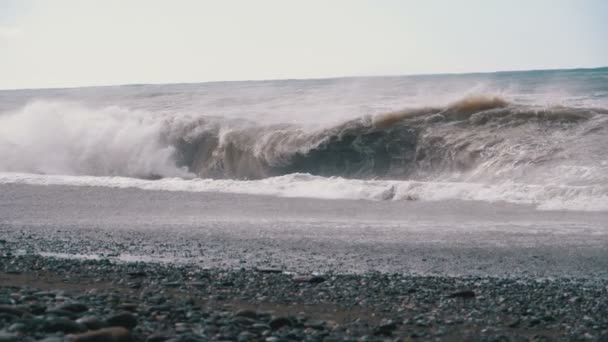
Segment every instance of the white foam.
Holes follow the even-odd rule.
[[[105,187],[114,188],[133,188],[160,191],[207,192],[239,193],[244,194],[325,199],[368,200],[378,201],[387,200],[397,201],[402,200],[436,201],[449,200],[458,200],[496,202],[505,202],[519,204],[533,205],[542,210],[608,211],[608,187],[596,186],[569,186],[520,184],[512,182],[489,184],[457,182],[433,182],[347,179],[338,177],[329,178],[304,174],[293,174],[252,181],[230,180],[165,178],[158,180],[148,180],[120,177],[66,176],[0,172],[0,184],[56,185]]]
[[[95,109],[72,103],[56,101],[52,102],[39,101],[28,105],[14,112],[0,115],[0,171],[43,173],[47,174],[90,175],[104,176],[115,175],[136,177],[154,175],[187,177],[189,172],[174,165],[174,148],[162,140],[161,135],[164,121],[151,113],[114,107]]]

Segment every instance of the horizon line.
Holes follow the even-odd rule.
[[[537,72],[568,71],[582,71],[591,70],[608,69],[608,65],[603,66],[583,67],[535,69],[517,69],[490,71],[445,72],[433,73],[421,72],[423,73],[397,74],[360,75],[302,78],[297,77],[293,78],[259,79],[214,80],[204,81],[180,82],[172,82],[126,83],[106,84],[73,86],[41,87],[7,88],[0,88],[0,91],[27,91],[56,90],[65,90],[87,88],[122,87],[136,86],[179,85],[209,84],[218,83],[234,83],[257,82],[297,81],[332,80],[359,78],[393,78],[404,77],[453,76],[476,75],[484,75],[514,73]]]

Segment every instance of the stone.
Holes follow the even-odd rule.
[[[142,271],[133,271],[131,272],[127,272],[127,275],[134,278],[145,277],[147,275],[146,272]]]
[[[71,312],[76,313],[80,313],[84,312],[88,310],[88,306],[84,304],[80,303],[68,303],[60,305],[55,309],[59,310],[62,310]]]
[[[61,337],[54,336],[50,336],[38,341],[39,342],[65,342],[65,339]]]
[[[172,337],[163,334],[157,333],[158,334],[153,334],[147,337],[146,342],[161,342],[169,340]]]
[[[48,315],[51,315],[60,317],[64,317],[72,319],[74,319],[79,315],[71,311],[59,309],[51,309],[44,312]]]
[[[19,342],[20,340],[19,336],[15,334],[8,333],[2,332],[0,330],[0,342]]]
[[[3,313],[11,315],[20,317],[24,312],[23,310],[14,306],[6,305],[0,305],[0,313]]]
[[[247,309],[244,309],[237,311],[235,314],[236,317],[244,317],[248,318],[255,319],[258,317],[257,312]]]
[[[130,313],[124,312],[108,317],[106,320],[107,325],[111,327],[123,327],[128,329],[132,329],[136,326],[138,322],[136,317]]]
[[[324,277],[320,276],[312,276],[308,281],[309,283],[314,284],[318,284],[326,281],[326,279]]]
[[[397,327],[397,326],[396,322],[395,322],[391,320],[384,322],[380,325],[374,329],[374,334],[377,335],[387,336],[391,336],[393,332]]]
[[[137,311],[139,305],[134,303],[123,303],[118,306],[119,309],[127,311],[133,312]]]
[[[289,318],[285,317],[276,317],[269,321],[268,325],[274,330],[277,330],[285,326],[291,326],[292,322]]]
[[[50,332],[54,332],[75,333],[82,332],[87,330],[86,326],[83,325],[69,319],[65,318],[53,318],[46,321],[45,327],[45,331]]]
[[[454,292],[448,295],[449,298],[472,298],[476,295],[474,291],[470,290],[463,290],[455,292]]]
[[[256,335],[252,333],[247,331],[242,331],[238,336],[238,341],[251,341],[255,340],[256,336]]]
[[[97,330],[89,331],[85,333],[73,335],[68,335],[68,338],[73,342],[127,342],[131,341],[131,336],[129,330],[123,327],[110,327]]]
[[[16,323],[15,323],[9,326],[7,329],[10,332],[23,332],[27,330],[28,330],[28,326],[24,323],[20,322]]]
[[[82,324],[91,330],[96,330],[105,327],[105,323],[100,319],[96,316],[85,316],[80,318],[76,320],[77,323]]]
[[[256,268],[256,271],[260,273],[275,273],[275,274],[279,273],[283,273],[284,272],[280,269],[272,268]]]

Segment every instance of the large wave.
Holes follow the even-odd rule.
[[[556,176],[559,184],[589,184],[607,180],[603,147],[608,143],[606,110],[581,108],[518,106],[496,97],[468,97],[444,108],[421,108],[358,118],[328,128],[311,130],[292,125],[260,126],[241,122],[227,126],[202,119],[183,127],[177,139],[170,138],[176,150],[176,162],[200,177],[243,179],[257,179],[294,173],[306,173],[323,176],[337,176],[362,179],[386,179],[494,181],[507,180],[545,183],[552,176]],[[588,171],[584,177],[573,171],[578,168]]]
[[[68,102],[34,102],[20,109],[0,115],[0,172],[66,175],[117,176],[151,179],[170,177],[251,180],[294,174],[307,174],[337,179],[386,180],[451,184],[462,182],[490,185],[505,184],[520,184],[525,187],[541,187],[550,192],[574,192],[588,196],[608,196],[608,154],[604,151],[608,143],[608,110],[600,108],[583,108],[519,105],[494,96],[469,96],[448,106],[415,108],[355,118],[335,125],[314,128],[292,124],[257,124],[250,120],[172,113],[161,113],[115,107],[94,108]],[[395,184],[382,188],[381,195],[363,197],[395,199]]]

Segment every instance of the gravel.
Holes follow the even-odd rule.
[[[554,278],[548,279],[518,278],[428,276],[380,273],[348,274],[293,274],[285,270],[235,269],[204,269],[194,265],[113,262],[107,259],[97,260],[59,259],[27,254],[0,256],[0,342],[43,340],[47,342],[72,341],[197,341],[218,340],[241,341],[275,341],[302,340],[319,341],[421,339],[499,341],[608,340],[608,279]]]

